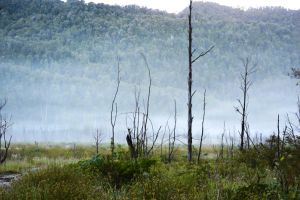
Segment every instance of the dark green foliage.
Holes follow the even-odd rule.
[[[252,200],[256,200],[267,199],[278,200],[283,199],[279,196],[282,196],[276,191],[278,190],[272,190],[269,185],[265,184],[251,184],[251,185],[243,187],[241,187],[233,191],[225,191],[224,199],[239,200],[243,199]]]
[[[107,179],[111,183],[113,187],[119,188],[123,185],[128,183],[139,176],[144,175],[150,172],[150,168],[154,165],[156,161],[152,159],[144,158],[140,158],[136,160],[125,159],[121,160],[114,160],[109,156],[105,157],[98,155],[92,158],[92,159],[80,162],[79,164],[83,169],[88,170],[92,172],[96,175],[102,175],[99,177]]]
[[[279,186],[277,189],[290,198],[295,199],[299,197],[300,193],[300,173],[299,175],[300,168],[300,164],[299,160],[300,156],[300,139],[298,136],[292,137],[289,135],[284,136],[284,142],[281,137],[278,143],[278,136],[272,135],[266,141],[264,144],[257,145],[256,149],[250,149],[240,153],[236,158],[238,162],[244,163],[249,167],[254,170],[253,178],[257,184],[261,184],[266,180],[268,172],[265,170],[268,170],[272,172],[275,178],[271,181],[275,184]],[[279,156],[278,153],[278,144],[280,145],[279,152]]]

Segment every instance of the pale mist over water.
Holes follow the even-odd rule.
[[[109,143],[111,135],[110,114],[110,110],[111,102],[108,100],[97,104],[80,106],[67,110],[63,104],[57,106],[49,104],[41,108],[37,108],[32,104],[32,108],[28,108],[29,112],[35,112],[33,117],[20,115],[11,111],[9,105],[5,112],[12,114],[13,127],[8,131],[13,137],[13,142],[18,143],[31,143],[35,142],[44,143],[77,143],[90,144],[94,142],[94,136],[98,128],[103,133],[103,143]],[[255,82],[249,92],[248,119],[252,136],[263,134],[263,138],[271,134],[276,130],[277,118],[278,113],[281,117],[281,124],[284,125],[288,113],[292,120],[296,110],[297,96],[299,91],[294,80],[287,76],[283,76],[278,79],[267,79],[263,81]],[[220,95],[213,91],[207,90],[207,106],[205,124],[205,144],[212,144],[219,143],[221,139],[221,135],[225,123],[227,133],[238,138],[238,132],[240,128],[239,117],[234,108],[237,104],[237,99],[242,94],[237,88],[227,88],[228,92],[224,91],[224,95]],[[178,144],[186,142],[187,118],[187,109],[186,102],[187,96],[185,90],[177,90],[170,92],[166,89],[163,90],[163,96],[160,89],[153,86],[150,101],[150,116],[155,132],[162,125],[160,137],[162,137],[165,130],[166,122],[172,129],[174,122],[174,98],[177,102],[177,124]],[[119,143],[126,143],[127,127],[132,128],[132,115],[130,114],[134,109],[134,89],[131,91],[122,91],[122,81],[120,91],[117,98],[118,108],[118,115],[116,129],[116,141]],[[201,127],[203,90],[200,89],[196,94],[193,103],[194,125],[193,123],[194,143],[197,143],[200,137]],[[111,100],[113,91],[108,91],[104,96],[109,95]],[[140,98],[145,100],[146,95],[143,91]],[[72,103],[71,98],[65,105]],[[59,94],[48,94],[54,96]]]

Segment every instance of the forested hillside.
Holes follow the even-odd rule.
[[[0,54],[2,62],[24,63],[39,68],[50,66],[54,64],[78,65],[85,66],[92,65],[111,69],[117,55],[121,57],[125,66],[140,65],[139,52],[145,53],[154,68],[167,72],[171,69],[177,71],[183,70],[182,64],[186,63],[186,17],[184,12],[177,15],[141,8],[134,6],[122,7],[91,3],[85,4],[80,1],[73,3],[66,3],[56,0],[1,0],[1,27],[1,48]],[[257,56],[263,73],[285,72],[289,67],[299,65],[300,41],[300,11],[290,11],[280,8],[251,9],[247,12],[211,3],[195,3],[195,47],[204,48],[212,44],[216,46],[214,53],[202,63],[202,69],[206,74],[200,78],[205,79],[214,74],[218,77],[237,72],[238,58],[247,55]],[[176,86],[180,86],[182,82],[178,82]]]
[[[61,115],[68,119],[75,116],[80,121],[96,119],[94,116],[101,112],[105,113],[109,111],[109,106],[115,86],[116,72],[116,57],[120,57],[122,84],[120,97],[122,96],[121,106],[132,106],[134,85],[140,85],[141,89],[147,85],[147,72],[140,54],[144,53],[148,60],[152,75],[154,88],[153,103],[158,110],[176,98],[185,109],[185,95],[187,71],[187,18],[185,10],[176,15],[134,6],[121,7],[90,3],[86,4],[82,1],[63,2],[58,0],[0,0],[0,73],[1,97],[6,96],[9,101],[8,107],[17,120],[39,120],[41,124],[45,121],[61,122]],[[281,85],[277,77],[286,76],[292,67],[300,66],[300,11],[286,10],[282,8],[274,8],[252,9],[245,11],[210,3],[196,2],[194,6],[194,47],[203,50],[210,46],[215,45],[214,51],[194,66],[194,87],[200,90],[205,87],[215,98],[235,100],[238,89],[239,74],[242,68],[240,59],[250,55],[257,64],[257,71],[253,79],[257,84],[264,83],[265,90],[269,90],[268,84]],[[83,108],[87,114],[81,112]]]

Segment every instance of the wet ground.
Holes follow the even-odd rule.
[[[12,182],[20,179],[21,178],[21,174],[16,172],[11,172],[7,171],[9,172],[1,172],[0,175],[0,187],[2,187],[6,188],[11,186]]]

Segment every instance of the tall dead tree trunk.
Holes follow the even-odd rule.
[[[197,49],[193,49],[193,39],[192,34],[193,30],[192,25],[192,5],[193,1],[191,0],[190,1],[188,19],[188,51],[189,63],[188,82],[188,131],[188,161],[191,162],[192,160],[192,138],[193,140],[192,133],[192,125],[193,121],[192,108],[192,99],[196,91],[192,91],[193,73],[192,69],[193,63],[197,61],[199,58],[204,56],[211,51],[214,47],[213,45],[210,49],[206,51],[201,53],[196,57],[193,56]]]
[[[96,135],[94,137],[95,141],[96,153],[98,156],[99,152],[99,146],[101,142],[102,139],[101,136],[102,135],[100,131],[97,129],[96,131]]]
[[[120,59],[118,56],[117,61],[117,65],[118,69],[117,76],[117,86],[113,99],[111,106],[111,117],[110,115],[111,121],[112,132],[111,143],[111,153],[112,157],[114,156],[115,142],[115,127],[118,113],[116,100],[119,89],[120,83]]]
[[[249,76],[255,72],[256,63],[253,67],[248,66],[250,65],[250,58],[248,57],[244,60],[242,60],[244,68],[244,72],[241,75],[241,84],[240,88],[243,94],[243,98],[242,100],[238,99],[239,106],[234,108],[236,109],[236,110],[241,116],[241,122],[240,141],[240,148],[241,152],[244,148],[245,142],[245,132],[247,135],[247,139],[251,139],[246,131],[247,127],[247,117],[248,97],[248,93],[249,89],[253,83],[249,80]]]
[[[224,158],[224,139],[226,132],[226,124],[224,121],[223,131],[221,137],[221,148],[219,157],[222,159]]]
[[[141,54],[146,66],[148,73],[149,83],[148,87],[148,91],[146,105],[143,123],[143,132],[142,136],[143,140],[143,151],[144,155],[147,155],[148,149],[148,138],[147,133],[148,129],[147,125],[148,125],[149,116],[150,98],[151,94],[152,80],[151,73],[146,56],[143,54]]]
[[[188,49],[189,57],[189,65],[188,84],[188,161],[191,162],[192,160],[192,124],[193,120],[192,111],[192,25],[191,21],[192,9],[192,0],[190,1],[189,12],[189,17],[188,15],[189,23],[189,32],[188,30],[189,38],[189,45]]]
[[[170,132],[169,134],[169,147],[168,162],[171,163],[173,156],[175,145],[176,138],[176,134],[177,118],[177,111],[176,100],[174,100],[174,124],[172,132],[173,133],[173,137],[172,137]],[[172,138],[172,142],[171,140]]]

